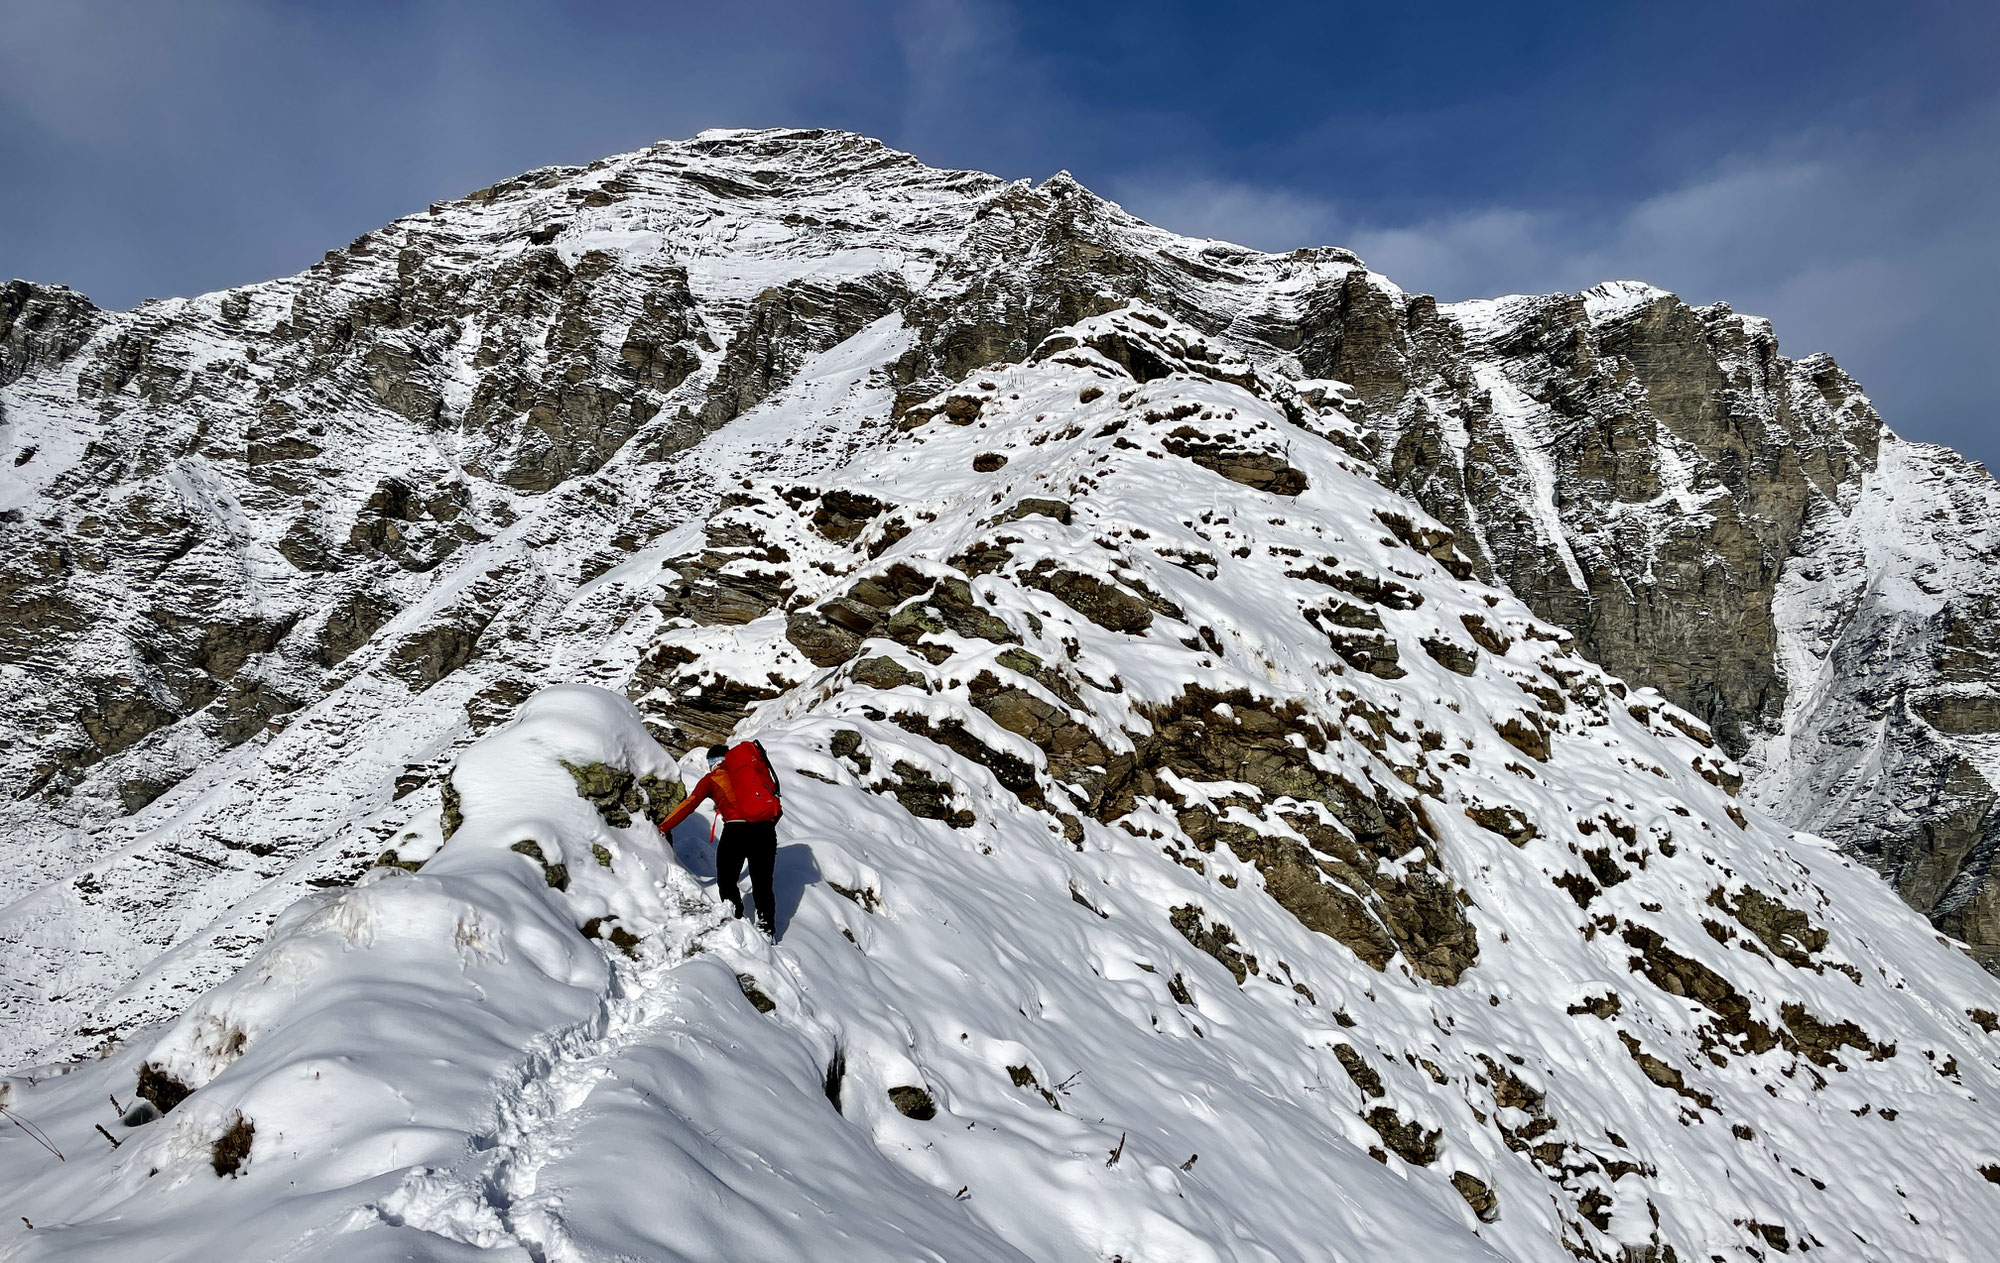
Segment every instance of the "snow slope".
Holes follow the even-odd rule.
[[[1846,1259],[1985,1259],[1999,1222],[1995,986],[1864,868],[1730,799],[1736,771],[1697,720],[1593,666],[1514,598],[1473,581],[1447,530],[1376,480],[1349,417],[1153,308],[1137,305],[1086,320],[904,412],[897,431],[841,469],[739,483],[703,535],[600,576],[589,600],[637,593],[601,655],[635,654],[630,700],[583,684],[545,689],[455,760],[441,796],[390,835],[390,863],[291,908],[242,971],[101,1058],[6,1078],[4,1106],[44,1127],[70,1161],[58,1165],[19,1131],[0,1138],[8,1258],[673,1259],[1751,1259],[1798,1251]],[[766,742],[785,780],[779,944],[718,920],[700,819],[662,849],[648,828],[689,770],[653,739],[725,722]],[[157,1122],[119,1123],[144,1066],[195,1090]],[[885,326],[811,369],[824,384],[884,346]],[[216,1174],[216,1144],[241,1118],[255,1130],[233,1177]]]

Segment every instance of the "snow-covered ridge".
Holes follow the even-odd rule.
[[[1734,768],[1692,716],[1606,675],[1515,599],[1472,580],[1448,530],[1377,482],[1352,419],[1153,309],[1137,306],[1060,330],[1028,355],[906,409],[896,435],[825,477],[754,479],[668,562],[606,574],[595,591],[651,590],[634,705],[590,687],[548,689],[455,760],[439,795],[390,840],[392,862],[287,914],[246,970],[103,1059],[8,1089],[7,1105],[45,1126],[72,1159],[57,1171],[28,1142],[0,1140],[0,1175],[35,1227],[0,1228],[19,1258],[197,1257],[610,1259],[627,1257],[1060,1259],[1767,1258],[1781,1248],[1845,1258],[1975,1259],[2000,1219],[1983,1167],[2000,1151],[1992,981],[1863,870],[1729,798]],[[778,947],[717,921],[698,817],[665,853],[648,835],[680,772],[641,724],[665,731],[721,724],[765,741],[787,784]],[[125,1128],[102,1098],[131,1099],[144,1066],[192,1091],[161,1120]],[[806,369],[821,394],[847,370],[833,353]]]
[[[398,799],[433,778],[450,750],[540,683],[584,676],[622,686],[621,666],[597,650],[627,616],[591,594],[601,574],[656,557],[736,479],[774,469],[817,470],[866,444],[893,411],[990,361],[1019,359],[1060,322],[1140,296],[1163,304],[1226,348],[1349,408],[1384,478],[1452,525],[1478,571],[1576,634],[1590,656],[1693,707],[1772,784],[1812,775],[1782,764],[1804,730],[1852,730],[1855,764],[1882,767],[1890,798],[1851,797],[1835,816],[1782,809],[1882,865],[1920,908],[1959,890],[1940,922],[1991,954],[1989,849],[1975,845],[1995,797],[1974,748],[1984,739],[1976,696],[1940,730],[1914,711],[1871,736],[1850,701],[1800,679],[1885,677],[1890,699],[1983,689],[1941,658],[1900,652],[1871,630],[1843,640],[1841,611],[1801,656],[1779,648],[1777,578],[1818,571],[1811,541],[1839,538],[1885,433],[1857,388],[1823,357],[1783,360],[1765,324],[1622,282],[1580,296],[1434,308],[1330,248],[1273,256],[1161,232],[1057,177],[1037,188],[923,164],[850,133],[775,131],[712,134],[578,167],[536,171],[369,233],[301,276],[114,316],[66,292],[16,284],[0,300],[0,484],[10,605],[0,619],[0,702],[16,725],[0,761],[12,849],[0,875],[0,937],[24,960],[0,1058],[82,1046],[182,1004],[188,988],[249,951],[274,913],[312,883],[344,880],[406,813]],[[1967,592],[1989,585],[1993,564],[1966,529],[1989,478],[1964,463],[1902,547]],[[896,350],[825,383],[842,404],[791,435],[788,407],[741,427],[831,347],[894,320]],[[1970,625],[1930,640],[1947,656],[1982,638]],[[1820,714],[1793,705],[1793,690],[1829,699]],[[399,700],[410,687],[428,691],[418,719]]]

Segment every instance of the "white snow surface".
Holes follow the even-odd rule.
[[[354,802],[352,828],[394,817],[398,853],[423,869],[380,868],[290,906],[242,970],[98,1058],[21,1071],[0,1082],[0,1107],[43,1128],[68,1161],[0,1129],[0,1255],[17,1260],[1053,1260],[1760,1259],[1782,1249],[1843,1260],[1986,1260],[2000,1231],[2000,1195],[1979,1169],[2000,1161],[1996,984],[1861,868],[1755,811],[1742,815],[1717,784],[1730,769],[1690,717],[1586,663],[1520,605],[1392,538],[1389,517],[1440,529],[1334,443],[1347,422],[1138,306],[1086,322],[1024,364],[972,375],[977,417],[873,435],[844,465],[803,482],[778,453],[724,516],[784,550],[795,595],[744,625],[662,621],[657,553],[600,576],[571,596],[568,677],[458,756],[450,774],[464,820],[446,841],[438,810]],[[1193,844],[1178,813],[1198,802],[1270,839],[1328,808],[1227,778],[1162,777],[1182,803],[1144,794],[1097,819],[1036,745],[975,705],[984,679],[1061,706],[1118,762],[1184,697],[1226,699],[1185,719],[1224,732],[1255,711],[1290,715],[1299,763],[1412,813],[1423,844],[1378,862],[1385,882],[1450,883],[1478,937],[1475,960],[1447,985],[1398,954],[1380,969],[1286,911],[1251,856]],[[736,730],[765,742],[784,780],[777,944],[719,915],[703,818],[663,844],[642,817],[618,827],[579,795],[565,761],[691,781],[697,769],[657,744],[617,686],[662,645],[687,679],[775,682]],[[958,578],[1019,645],[934,629],[861,648],[904,669],[888,688],[803,659],[787,621],[899,563],[920,576]],[[865,370],[900,351],[893,321],[817,358],[794,389],[723,433],[750,447],[887,408]],[[1369,583],[1407,596],[1369,609],[1402,674],[1367,674],[1311,620]],[[446,743],[460,697],[439,685],[347,739],[392,765],[413,742]],[[1113,631],[1031,581],[1038,565],[1095,577],[1151,610],[1146,626]],[[1302,474],[1297,495],[1260,490],[1198,464],[1183,435]],[[118,1118],[147,1062],[197,1089],[163,1119],[128,1128]],[[833,489],[877,497],[884,510],[845,543],[813,527],[814,497]],[[1763,938],[1730,914],[1753,891],[1804,916],[1787,938]],[[956,820],[919,818],[888,790],[924,772],[946,786]],[[1175,371],[1143,383],[1082,344],[1141,343]],[[226,1178],[211,1167],[212,1145],[239,1118],[255,1126],[247,1163]],[[1243,978],[1174,924],[1192,906],[1195,924],[1228,928]],[[953,728],[1032,771],[1030,789],[1002,785],[1003,761],[931,739]],[[1424,644],[1470,649],[1471,618],[1500,638],[1461,673]],[[1513,841],[1466,814],[1499,807],[1534,827]],[[1454,1175],[1491,1187],[1498,1218],[1475,1216]],[[1073,520],[1006,512],[1026,497],[1066,501]],[[1547,735],[1546,760],[1501,739],[1508,724]],[[935,1116],[905,1116],[889,1089],[925,1090]],[[579,927],[638,934],[634,958]],[[1383,1129],[1430,1136],[1429,1161]],[[288,731],[333,731],[332,710]]]
[[[1661,300],[1674,298],[1671,293],[1648,283],[1636,281],[1607,281],[1585,290],[1580,296],[1591,322],[1602,324],[1620,319]]]
[[[1494,419],[1513,438],[1519,455],[1526,502],[1532,514],[1540,543],[1554,551],[1574,587],[1585,590],[1586,582],[1557,511],[1556,473],[1547,456],[1552,419],[1547,410],[1528,396],[1497,367],[1483,366],[1476,370],[1476,382],[1491,397]]]

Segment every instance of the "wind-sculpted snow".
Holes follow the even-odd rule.
[[[364,878],[291,909],[242,971],[102,1058],[5,1080],[7,1108],[42,1125],[70,1162],[0,1136],[9,1258],[1390,1260],[1421,1259],[1983,1259],[2000,1223],[1996,984],[1865,870],[1731,799],[1737,771],[1693,716],[1602,671],[1516,599],[1476,581],[1449,531],[1375,480],[1359,429],[1329,393],[1277,378],[1142,304],[1058,331],[1027,355],[904,408],[896,435],[826,476],[739,480],[703,533],[603,575],[594,592],[645,592],[597,652],[632,656],[632,703],[589,686],[546,688],[458,757]],[[784,779],[778,945],[717,914],[705,820],[691,818],[665,850],[649,828],[697,771],[654,743],[697,749],[718,732],[763,740]],[[111,1112],[142,1086],[170,1111],[133,1127]],[[855,361],[833,352],[807,374],[831,384]]]

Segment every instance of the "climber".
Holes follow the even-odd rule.
[[[671,845],[671,831],[704,800],[712,800],[723,826],[715,858],[718,886],[736,917],[744,916],[739,883],[743,866],[749,867],[759,928],[775,938],[775,905],[773,879],[776,851],[776,825],[782,814],[778,777],[760,742],[752,741],[732,746],[712,745],[707,752],[709,770],[685,800],[658,826]]]

